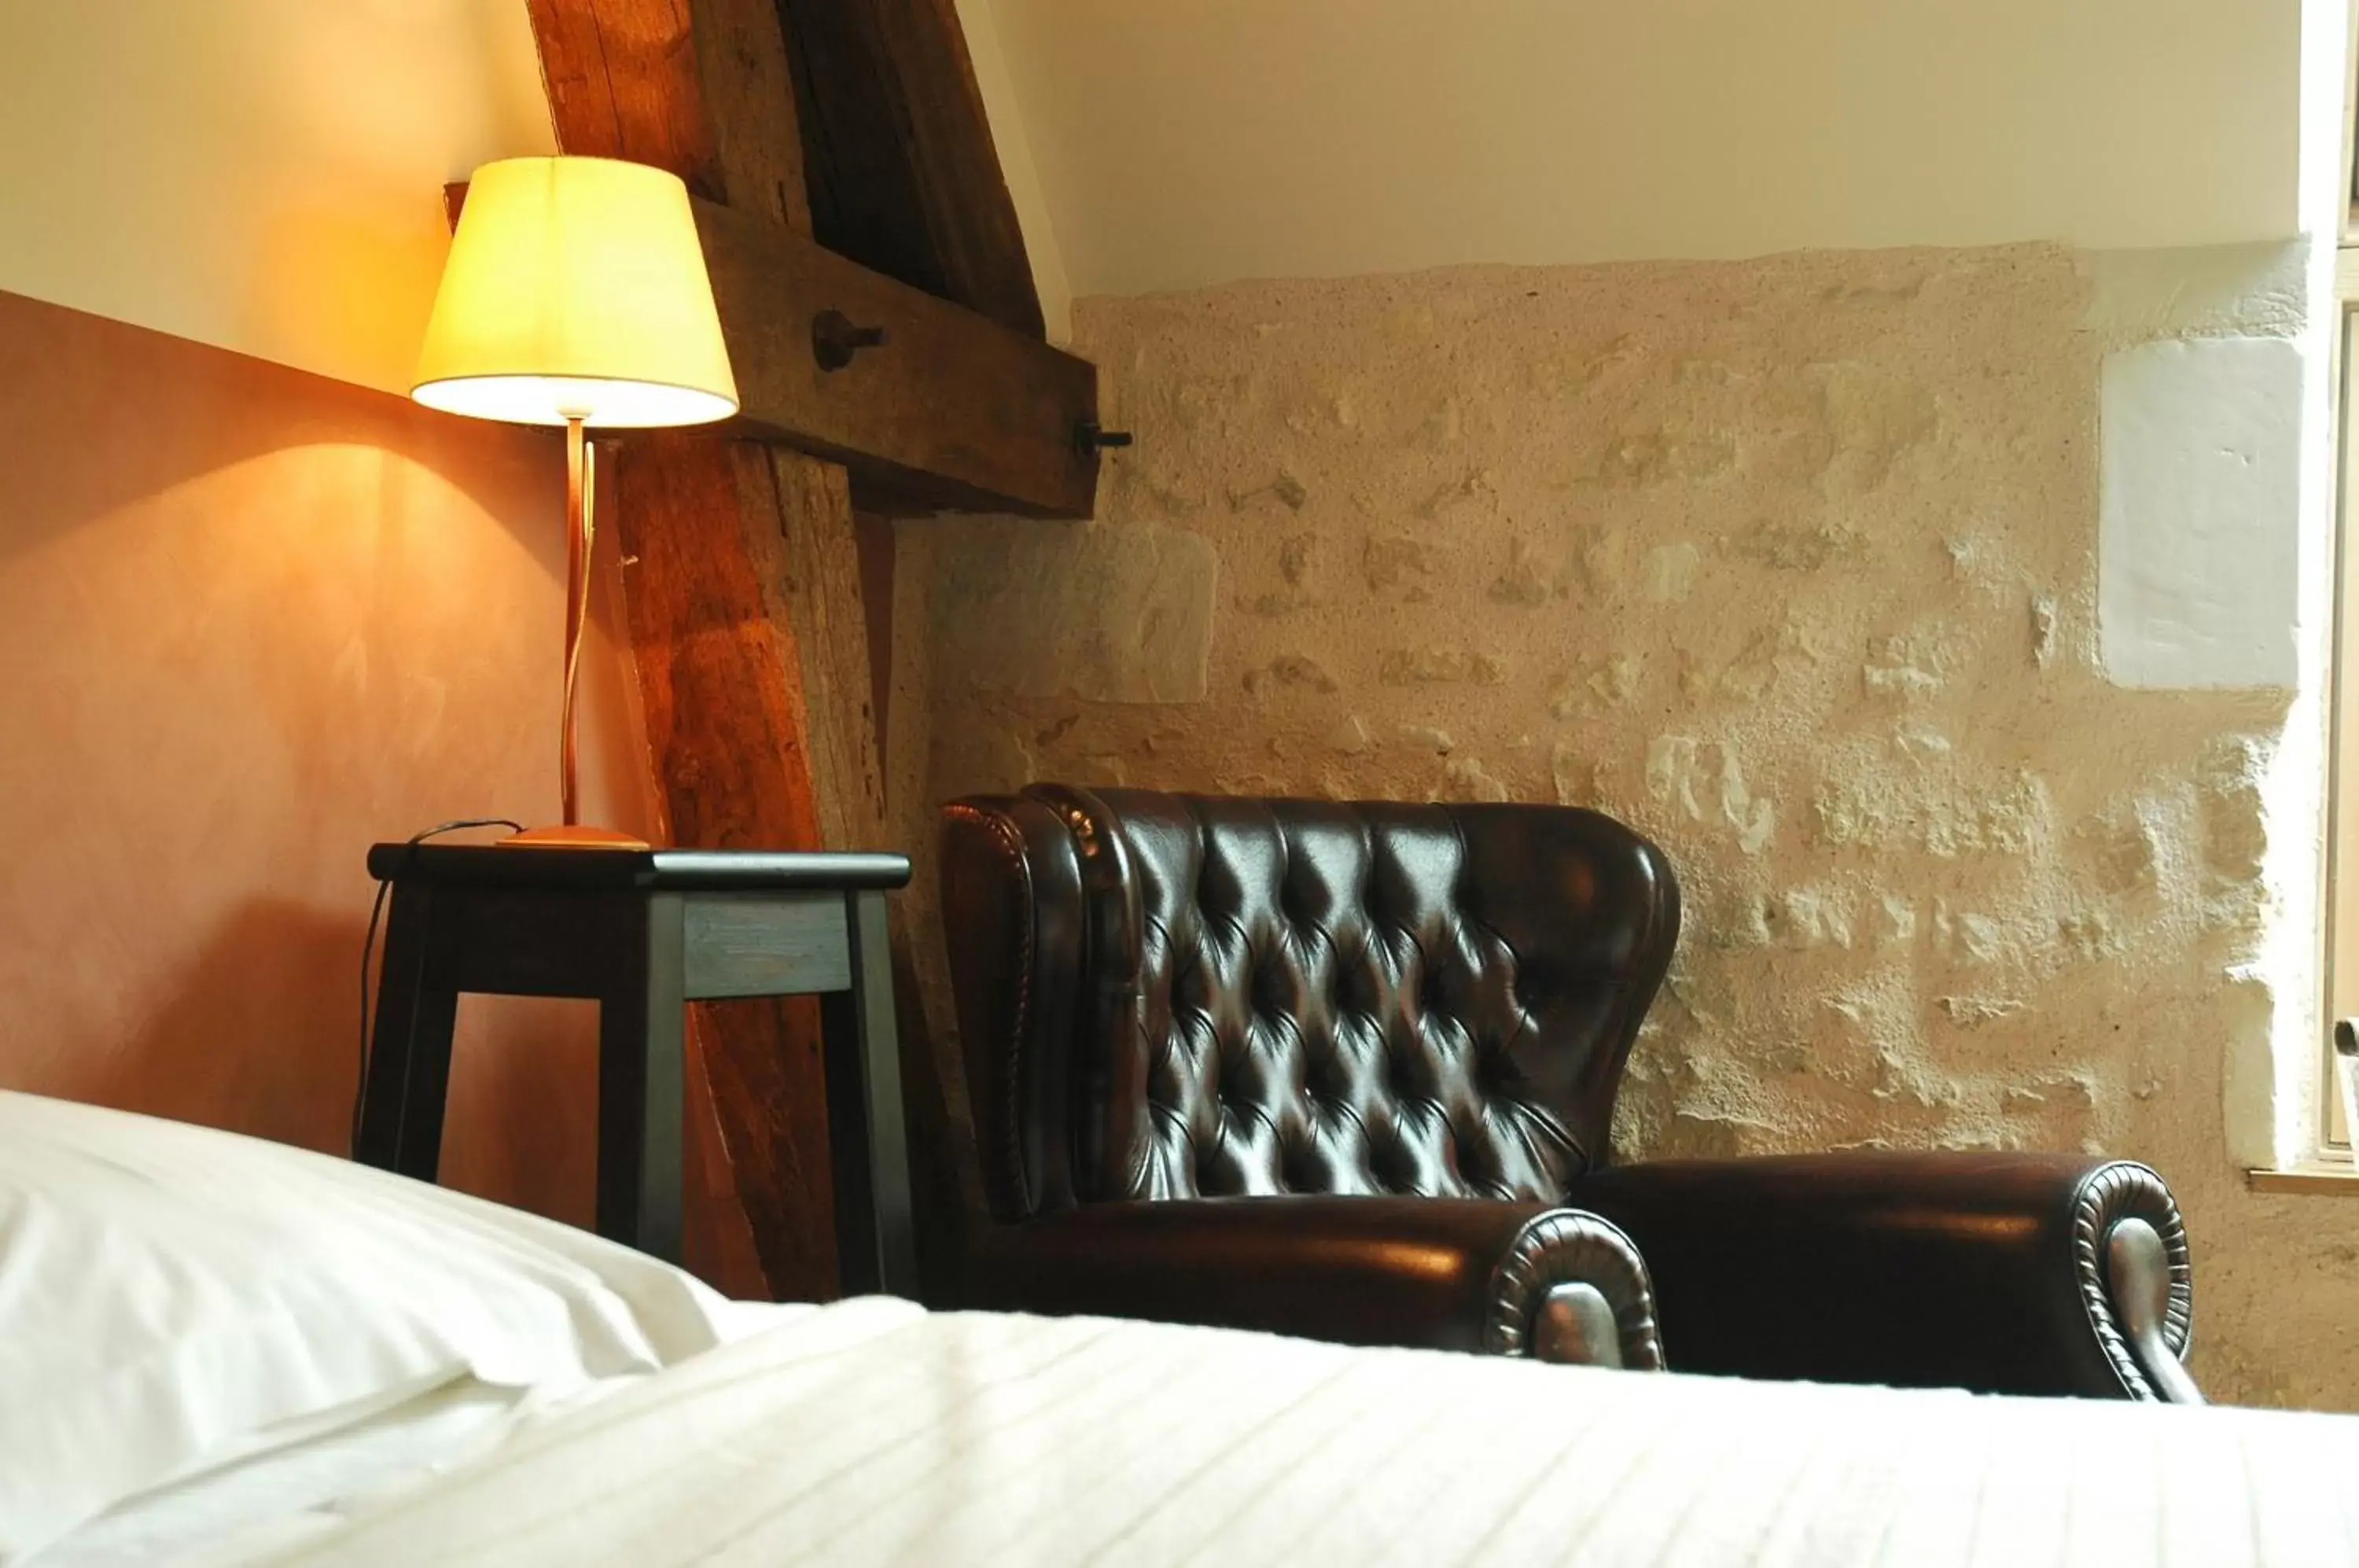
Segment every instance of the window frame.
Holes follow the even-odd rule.
[[[2325,764],[2325,871],[2321,893],[2322,980],[2317,1062],[2318,1102],[2310,1158],[2325,1165],[2354,1164],[2353,1138],[2343,1111],[2333,1037],[2337,1015],[2337,905],[2345,873],[2359,877],[2359,845],[2346,843],[2346,828],[2359,831],[2359,822],[2347,822],[2342,795],[2359,781],[2346,778],[2342,757],[2347,726],[2345,660],[2359,651],[2351,646],[2359,634],[2353,622],[2359,606],[2359,584],[2348,577],[2359,564],[2346,548],[2351,530],[2352,410],[2354,336],[2359,334],[2359,222],[2357,195],[2335,256],[2333,299],[2337,319],[2330,345],[2330,376],[2333,521],[2329,545],[2333,597],[2328,653],[2328,715]],[[2346,169],[2350,166],[2351,120],[2346,115]]]
[[[2359,584],[2346,580],[2346,572],[2359,572],[2350,551],[2353,436],[2349,417],[2359,403],[2354,397],[2354,338],[2359,338],[2359,0],[2351,0],[2346,15],[2341,182],[2345,202],[2333,267],[2335,324],[2329,342],[2332,526],[2328,544],[2332,603],[2325,676],[2327,715],[2325,766],[2323,880],[2321,888],[2321,986],[2317,1051],[2317,1112],[2310,1134],[2310,1159],[2322,1164],[2350,1167],[2355,1164],[2353,1133],[2343,1113],[2334,1036],[2337,993],[2337,891],[2343,883],[2345,824],[2341,798],[2346,783],[2359,788],[2359,779],[2345,779],[2343,763],[2346,646],[2359,640]],[[2351,873],[2359,877],[2359,844],[2353,844]],[[2359,821],[2348,824],[2359,835]]]

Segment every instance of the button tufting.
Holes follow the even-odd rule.
[[[1465,1181],[1478,1186],[1489,1186],[1497,1181],[1499,1171],[1495,1153],[1485,1138],[1470,1138],[1458,1134],[1453,1128],[1451,1138],[1457,1168]]]
[[[1595,818],[1552,811],[1462,813],[1440,806],[1214,800],[1130,791],[1060,807],[1095,834],[1122,841],[1122,855],[1093,855],[1092,868],[1130,878],[1128,920],[1109,944],[1080,943],[1083,1003],[1116,980],[1096,971],[1103,953],[1132,954],[1139,987],[1125,1037],[1114,1042],[1076,1018],[1076,1082],[1144,1085],[1146,1107],[1103,1107],[1107,1117],[1151,1116],[1154,1171],[1135,1179],[1138,1196],[1317,1191],[1550,1192],[1582,1162],[1581,1145],[1596,1138],[1595,1088],[1612,1081],[1632,1011],[1607,996],[1643,982],[1650,953],[1677,929],[1647,903],[1668,878],[1646,845]],[[1562,918],[1527,905],[1560,887],[1582,889]],[[1073,912],[1083,931],[1126,920],[1112,902]],[[998,1128],[985,1157],[1018,1158],[1026,1145]],[[1108,1148],[1137,1148],[1136,1127],[1103,1127]],[[995,1079],[997,1098],[1023,1116],[1022,1098]]]

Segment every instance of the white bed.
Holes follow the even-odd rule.
[[[317,1250],[347,1250],[358,1213],[398,1230],[403,1251],[442,1225],[436,1251],[493,1248],[567,1301],[552,1334],[526,1303],[492,1315],[565,1344],[534,1349],[464,1334],[459,1369],[289,1414],[258,1432],[228,1433],[176,1471],[30,1539],[38,1504],[0,1480],[0,1541],[36,1565],[255,1562],[295,1564],[1455,1563],[1647,1564],[2313,1564],[2359,1562],[2359,1417],[1984,1398],[1624,1374],[1419,1352],[1358,1351],[1249,1334],[1136,1323],[927,1312],[883,1299],[819,1308],[734,1306],[654,1263],[576,1233],[329,1160],[190,1129],[0,1094],[0,1465],[58,1463],[20,1415],[30,1381],[15,1342],[35,1255],[56,1251],[57,1224],[28,1247],[26,1216],[60,1206],[24,1186],[60,1179],[59,1160],[10,1160],[12,1145],[98,1139],[107,1163],[169,1145],[141,1174],[160,1210],[195,1203],[200,1236],[269,1168],[276,1197],[323,1225]],[[387,1282],[387,1296],[441,1309],[430,1290]],[[232,1175],[180,1183],[189,1162]],[[280,1253],[296,1219],[269,1221]]]

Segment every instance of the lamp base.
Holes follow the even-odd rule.
[[[619,831],[593,826],[574,824],[537,827],[522,831],[496,843],[501,847],[582,850],[592,849],[646,851],[652,847],[646,842]]]

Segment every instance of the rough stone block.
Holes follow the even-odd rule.
[[[1364,723],[1357,714],[1348,715],[1329,734],[1328,744],[1335,751],[1350,756],[1358,756],[1367,752],[1371,744],[1371,737]]]
[[[1249,694],[1259,694],[1281,688],[1303,689],[1323,693],[1332,693],[1339,690],[1339,681],[1318,662],[1304,654],[1283,654],[1266,667],[1246,672],[1243,684]]]
[[[1379,657],[1378,680],[1388,687],[1436,684],[1499,685],[1506,679],[1506,662],[1500,656],[1457,647],[1430,645],[1414,648],[1384,649]]]
[[[1270,483],[1247,491],[1232,491],[1228,497],[1231,511],[1243,511],[1256,501],[1266,498],[1295,511],[1300,510],[1309,500],[1309,490],[1302,481],[1289,472],[1282,470]]]
[[[1867,553],[1867,537],[1858,530],[1831,522],[1785,523],[1763,521],[1733,540],[1727,548],[1739,558],[1773,571],[1801,573],[1818,572],[1831,566],[1855,563]]]
[[[1820,475],[1821,486],[1831,495],[1864,493],[1882,486],[1900,461],[1932,445],[1940,428],[1939,402],[1930,387],[1906,380],[1898,370],[1848,361],[1811,366],[1830,451]]]
[[[1481,760],[1465,757],[1452,757],[1444,767],[1444,777],[1450,788],[1450,799],[1489,802],[1505,802],[1511,795],[1505,784],[1489,774]]]
[[[1592,807],[1604,797],[1603,764],[1586,759],[1572,746],[1563,742],[1551,746],[1549,758],[1550,779],[1557,804]]]
[[[1435,726],[1416,724],[1402,725],[1399,733],[1403,739],[1437,756],[1447,756],[1454,750],[1455,743],[1449,732]]]
[[[1371,535],[1364,550],[1363,572],[1366,585],[1372,592],[1389,594],[1408,601],[1422,601],[1430,596],[1429,585],[1436,572],[1433,558],[1426,541],[1405,535]]]
[[[2058,604],[2053,595],[2035,594],[2028,603],[2028,616],[2033,660],[2036,668],[2046,669],[2053,662],[2057,650],[2058,626]]]
[[[1488,596],[1496,603],[1535,608],[1565,593],[1573,570],[1560,555],[1536,546],[1520,535],[1510,540],[1508,560],[1504,569],[1489,586]]]

